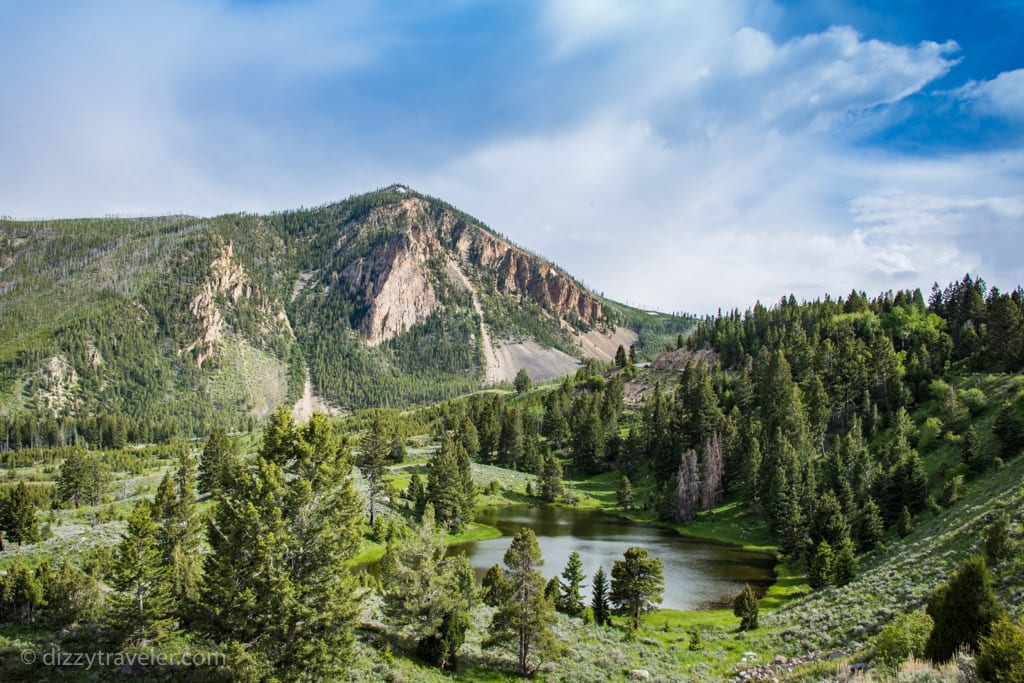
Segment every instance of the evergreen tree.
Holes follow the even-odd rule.
[[[36,519],[36,508],[24,480],[20,480],[18,484],[0,505],[0,529],[3,533],[3,537],[19,545],[38,542],[41,537],[40,525]]]
[[[1010,534],[1010,518],[1005,512],[1000,512],[987,528],[985,539],[985,550],[987,558],[994,565],[1013,554],[1013,546]]]
[[[484,647],[506,647],[516,655],[518,673],[523,676],[529,676],[558,650],[551,627],[556,620],[553,604],[544,595],[545,581],[538,568],[542,563],[541,552],[532,530],[525,526],[515,536],[509,549],[504,555],[505,575],[508,585],[508,591],[501,602],[488,627],[488,635],[484,642]]]
[[[973,424],[967,428],[962,437],[960,448],[960,455],[962,460],[972,472],[979,472],[983,470],[985,465],[985,460],[979,436]]]
[[[542,425],[542,432],[555,448],[560,448],[566,444],[571,437],[570,428],[563,404],[563,394],[561,390],[548,392],[545,401],[545,410]]]
[[[167,634],[173,626],[172,612],[173,608],[169,575],[158,545],[157,526],[152,518],[152,505],[147,501],[140,501],[135,507],[128,521],[127,528],[117,549],[113,573],[113,584],[121,593],[116,599],[114,612],[116,623],[129,642],[136,643],[157,638]]]
[[[911,515],[909,509],[905,506],[903,507],[896,525],[897,532],[900,536],[905,538],[911,534],[913,530],[913,524]]]
[[[934,626],[926,644],[925,653],[932,661],[943,662],[951,658],[961,646],[967,645],[977,651],[981,638],[989,635],[992,623],[1004,616],[1005,611],[994,596],[992,578],[982,557],[976,556],[965,561],[946,584],[941,585],[928,599],[926,612],[933,618]]]
[[[603,464],[606,444],[604,428],[596,401],[592,401],[584,410],[572,436],[573,465],[580,472],[591,474],[599,472]]]
[[[95,505],[101,503],[109,482],[109,473],[98,457],[75,447],[70,453],[61,466],[57,481],[57,497],[64,502],[71,501],[77,509],[80,504]]]
[[[202,573],[200,549],[202,544],[203,524],[197,508],[195,488],[195,468],[191,455],[183,450],[179,456],[179,466],[173,482],[169,476],[165,476],[154,500],[153,517],[158,526],[157,539],[164,563],[168,568],[174,611],[180,619],[185,619],[197,598]]]
[[[467,509],[468,497],[473,491],[471,479],[469,483],[469,491],[466,490],[467,484],[464,473],[469,464],[465,451],[453,435],[447,434],[443,439],[441,448],[432,456],[426,489],[426,501],[434,507],[437,524],[451,531],[456,532],[464,527],[471,519],[472,509]],[[463,468],[460,468],[460,460],[464,458]]]
[[[869,498],[862,507],[858,518],[857,537],[860,548],[865,551],[870,551],[877,547],[884,533],[885,527],[879,508],[873,499]]]
[[[221,485],[224,479],[228,475],[227,470],[234,459],[234,449],[226,429],[222,427],[215,427],[211,432],[201,456],[199,472],[198,487],[200,493],[214,493]]]
[[[600,565],[593,578],[591,607],[593,615],[594,623],[601,627],[610,623],[610,609],[607,576],[602,566]]]
[[[500,565],[494,564],[486,573],[482,581],[482,601],[486,604],[492,607],[496,607],[501,604],[506,598],[509,587]]]
[[[817,545],[808,563],[808,583],[813,590],[818,590],[834,583],[835,569],[835,556],[831,545],[823,539]]]
[[[412,505],[417,515],[422,514],[427,504],[427,492],[422,479],[415,469],[410,477],[410,481],[406,491],[406,497]]]
[[[560,590],[557,605],[558,610],[570,616],[577,617],[582,615],[584,608],[582,589],[583,582],[586,578],[583,570],[581,558],[579,552],[573,551],[570,555],[568,562],[561,575]]]
[[[6,621],[21,625],[28,625],[35,622],[37,610],[44,604],[43,586],[34,570],[27,565],[19,550],[5,576],[0,576],[0,622]]]
[[[1024,410],[1019,410],[1016,406],[1022,402],[1019,398],[1016,403],[1008,401],[1004,403],[992,425],[992,431],[999,445],[1000,455],[1005,458],[1013,457],[1024,447]]]
[[[639,627],[642,614],[653,609],[663,598],[664,585],[663,568],[661,558],[648,558],[648,551],[641,547],[633,547],[624,552],[624,560],[618,560],[613,564],[610,597],[611,602],[615,607],[615,612],[630,617],[632,630],[636,631]]]
[[[399,634],[417,641],[417,652],[430,663],[443,669],[454,669],[458,649],[464,641],[474,594],[472,571],[464,554],[446,557],[445,534],[443,529],[435,525],[433,509],[428,503],[419,528],[395,534],[389,542],[381,571],[385,613]]]
[[[619,345],[616,352],[614,361],[616,367],[620,368],[624,368],[628,365],[628,360],[626,352],[623,346]]]
[[[740,630],[743,631],[756,629],[758,626],[758,617],[759,609],[758,600],[753,590],[749,584],[745,584],[743,591],[734,599],[733,606],[734,615],[741,618]]]
[[[979,639],[979,653],[977,659],[977,672],[981,680],[994,683],[1019,683],[1024,680],[1024,619],[1015,625],[1005,616],[992,623],[990,634]]]
[[[620,475],[617,491],[617,500],[619,505],[624,509],[629,510],[633,505],[635,498],[635,492],[629,478],[624,474]]]
[[[289,411],[282,406],[272,415],[266,427],[261,450],[220,493],[207,530],[211,551],[205,558],[202,602],[209,610],[209,632],[224,642],[245,644],[247,656],[263,666],[271,667],[281,679],[328,679],[344,677],[353,650],[353,628],[359,619],[360,595],[351,562],[359,550],[363,507],[352,477],[352,458],[346,445],[337,437],[326,417],[316,413],[302,428],[296,426]]]
[[[464,449],[471,458],[478,456],[480,451],[480,441],[477,429],[472,420],[467,417],[462,420],[458,431],[458,435]]]
[[[839,549],[835,556],[833,567],[832,583],[837,586],[842,586],[846,585],[852,581],[856,573],[857,564],[852,541],[846,539],[839,547]]]
[[[503,466],[516,469],[521,462],[523,455],[523,443],[521,413],[517,408],[510,408],[505,411],[500,433],[498,448],[498,460]]]
[[[387,465],[390,452],[390,446],[387,426],[381,413],[377,412],[373,417],[370,425],[360,444],[360,453],[357,464],[366,482],[367,486],[369,524],[372,528],[376,524],[378,503],[386,487]]]
[[[550,502],[557,500],[560,496],[564,495],[563,476],[562,468],[557,458],[550,454],[545,457],[543,468],[540,479],[538,483],[538,495],[544,500]]]
[[[514,387],[517,393],[522,394],[530,390],[531,386],[531,379],[525,368],[520,368],[517,372],[514,379]]]

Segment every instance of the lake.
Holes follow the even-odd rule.
[[[670,529],[634,523],[629,520],[597,511],[543,506],[504,506],[485,510],[477,514],[476,521],[498,528],[504,536],[496,539],[467,543],[452,547],[450,551],[467,554],[479,581],[490,566],[500,564],[514,534],[524,527],[531,527],[537,537],[545,561],[541,569],[547,579],[560,574],[573,550],[580,553],[587,580],[584,595],[588,605],[590,598],[590,579],[600,564],[609,576],[613,564],[631,546],[645,546],[650,556],[661,558],[664,565],[665,589],[662,607],[681,610],[709,609],[731,607],[732,599],[742,590],[744,583],[750,583],[760,596],[773,582],[775,559],[770,555],[744,550],[739,547],[681,536]]]

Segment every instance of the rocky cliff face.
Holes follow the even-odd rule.
[[[444,263],[451,258],[473,274],[481,287],[501,295],[527,299],[537,304],[553,317],[574,326],[581,322],[591,327],[606,318],[600,301],[566,274],[548,262],[517,247],[455,211],[418,196],[410,196],[376,208],[347,228],[349,243],[372,240],[375,235],[386,235],[369,253],[351,262],[340,274],[351,293],[362,296],[368,306],[359,326],[372,346],[394,338],[413,325],[424,320],[444,304],[437,293],[438,278],[443,277]],[[338,249],[348,247],[344,239]]]

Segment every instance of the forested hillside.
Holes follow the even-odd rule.
[[[550,263],[515,246],[452,206],[397,186],[320,207],[265,215],[234,214],[202,219],[186,217],[0,222],[0,414],[14,428],[4,432],[4,445],[58,445],[76,441],[79,421],[106,416],[122,425],[131,441],[162,440],[173,434],[199,435],[221,421],[246,430],[279,403],[292,404],[305,393],[336,409],[421,403],[474,390],[486,381],[510,380],[520,366],[546,376],[573,371],[579,357],[613,352],[612,339],[623,337],[650,352],[664,339],[690,327],[692,320],[639,312],[594,295]]]

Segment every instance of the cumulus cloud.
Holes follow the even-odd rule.
[[[1017,121],[1024,121],[1024,68],[1001,73],[993,79],[982,81],[971,81],[952,93],[976,107],[981,113]]]

